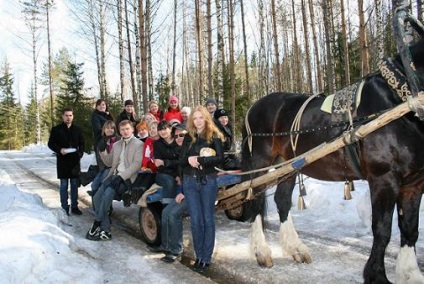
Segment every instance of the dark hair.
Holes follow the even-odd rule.
[[[161,130],[165,129],[166,128],[172,128],[171,124],[168,121],[164,120],[160,122],[159,123],[157,127],[158,131]]]
[[[96,101],[96,105],[95,105],[97,109],[97,105],[98,106],[103,102],[104,102],[106,106],[106,110],[104,111],[108,112],[109,111],[109,107],[107,102],[105,102],[107,101],[103,99],[99,99]]]
[[[68,111],[73,112],[73,108],[69,107],[65,107],[62,111],[62,115],[63,114],[66,112],[70,112]]]

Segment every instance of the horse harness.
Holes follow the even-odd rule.
[[[245,122],[247,132],[247,136],[244,140],[243,145],[247,140],[250,153],[252,153],[252,137],[273,137],[290,136],[292,149],[295,155],[296,149],[299,134],[312,133],[318,131],[323,131],[334,128],[340,127],[344,127],[346,131],[359,125],[364,124],[376,118],[385,111],[382,111],[363,117],[356,118],[356,96],[361,96],[362,92],[362,87],[365,81],[365,77],[363,80],[354,84],[350,85],[335,93],[333,102],[331,115],[334,122],[330,125],[323,126],[304,129],[300,129],[300,123],[303,112],[311,100],[323,94],[316,94],[308,98],[299,110],[295,118],[289,131],[266,133],[252,133],[248,119],[249,109],[246,115]],[[378,64],[379,71],[395,94],[399,96],[402,101],[406,101],[411,96],[411,92],[407,78],[404,73],[402,66],[398,64],[391,58],[383,58]],[[355,142],[344,147],[344,154],[349,160],[356,175],[362,179],[364,179],[360,169],[360,155],[359,142]]]

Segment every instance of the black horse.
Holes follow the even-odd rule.
[[[370,134],[358,142],[360,175],[369,182],[372,205],[372,229],[374,238],[371,253],[364,269],[363,275],[365,283],[390,283],[386,275],[384,261],[385,250],[391,237],[392,217],[396,204],[401,235],[401,247],[398,257],[396,273],[396,283],[424,283],[424,278],[419,269],[415,254],[415,246],[418,236],[419,209],[424,186],[424,123],[411,112]],[[243,171],[263,168],[294,157],[289,135],[277,135],[277,133],[289,132],[293,121],[299,110],[309,97],[307,95],[288,93],[272,93],[260,99],[251,107],[246,116],[246,123],[243,133],[244,143],[242,149],[242,156]],[[300,129],[321,129],[312,132],[300,134],[296,150],[297,156],[320,144],[338,136],[344,131],[343,127],[327,127],[334,124],[330,118],[330,114],[320,111],[325,96],[318,96],[308,103],[301,118]],[[282,181],[277,187],[274,198],[277,205],[281,224],[280,233],[283,249],[298,262],[312,262],[307,248],[299,238],[289,214],[295,180],[294,175]],[[366,76],[362,91],[361,102],[357,110],[357,117],[362,118],[390,109],[403,102],[380,72]],[[303,168],[300,172],[317,179],[331,181],[357,180],[362,178],[346,160],[345,152],[341,149]],[[268,267],[272,266],[272,260],[262,230],[261,214],[264,208],[264,194],[251,201],[252,216],[252,245],[259,264]],[[415,66],[420,88],[424,88],[424,39],[420,39],[410,49]],[[247,125],[251,128],[252,150],[249,149]],[[399,56],[394,56],[393,61],[397,66],[402,66]],[[245,178],[249,179],[265,173],[261,172]],[[255,188],[253,192],[259,192],[262,188]],[[257,137],[258,132],[265,134]]]

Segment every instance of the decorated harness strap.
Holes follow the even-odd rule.
[[[407,79],[403,72],[402,68],[393,62],[392,58],[382,58],[378,64],[379,69],[383,78],[387,81],[388,84],[401,99],[403,101],[407,101],[408,97],[412,95]]]

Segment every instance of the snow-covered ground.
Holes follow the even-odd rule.
[[[137,253],[126,251],[125,247],[116,248],[118,242],[91,242],[84,239],[84,233],[87,228],[78,228],[76,216],[67,217],[60,208],[58,194],[51,200],[42,200],[39,196],[21,188],[27,178],[25,174],[15,173],[13,181],[4,169],[0,169],[0,264],[0,283],[89,283],[102,282],[119,283],[125,279],[127,283],[132,281],[127,278],[110,275],[115,273],[112,269],[114,258],[129,266],[132,272],[142,276],[136,280],[132,278],[134,283],[141,283],[140,279],[148,279],[160,283],[173,283],[178,282],[195,283],[199,280],[196,275],[184,276],[191,270],[158,265],[158,259],[152,258],[143,248]],[[293,197],[292,216],[300,235],[322,235],[351,244],[358,242],[371,246],[372,236],[370,227],[371,211],[367,182],[356,182],[352,201],[343,200],[343,183],[328,183],[306,178],[305,183],[308,192],[305,198],[307,210],[297,210],[297,193]],[[231,233],[217,231],[217,244],[225,247],[213,256],[223,262],[244,258],[248,243],[244,237],[234,240],[234,236],[226,235]],[[273,225],[278,226],[278,216],[273,200],[272,191],[268,191],[268,222]],[[395,253],[399,243],[399,232],[396,218],[394,216],[391,249]],[[237,227],[239,231],[248,231],[250,225],[236,222],[224,223],[218,218],[217,227]],[[52,152],[45,146],[32,146],[23,148],[21,152],[46,154]],[[56,180],[55,166],[53,162],[45,171],[43,177]],[[93,160],[93,155],[85,155],[82,160],[82,167],[86,170]],[[319,267],[324,276],[334,273],[333,267]],[[111,266],[99,265],[98,258],[110,258]],[[360,273],[352,272],[356,274],[349,283],[360,283]],[[335,283],[324,279],[304,282],[306,283]],[[420,241],[417,245],[417,253],[422,252],[424,242]],[[286,259],[283,264],[290,270],[292,261]],[[420,229],[421,237],[424,231],[421,217]],[[279,282],[270,277],[269,283]],[[362,267],[366,260],[356,265]],[[298,271],[306,268],[297,266]],[[84,214],[82,218],[92,218]],[[106,280],[105,274],[111,278]]]

